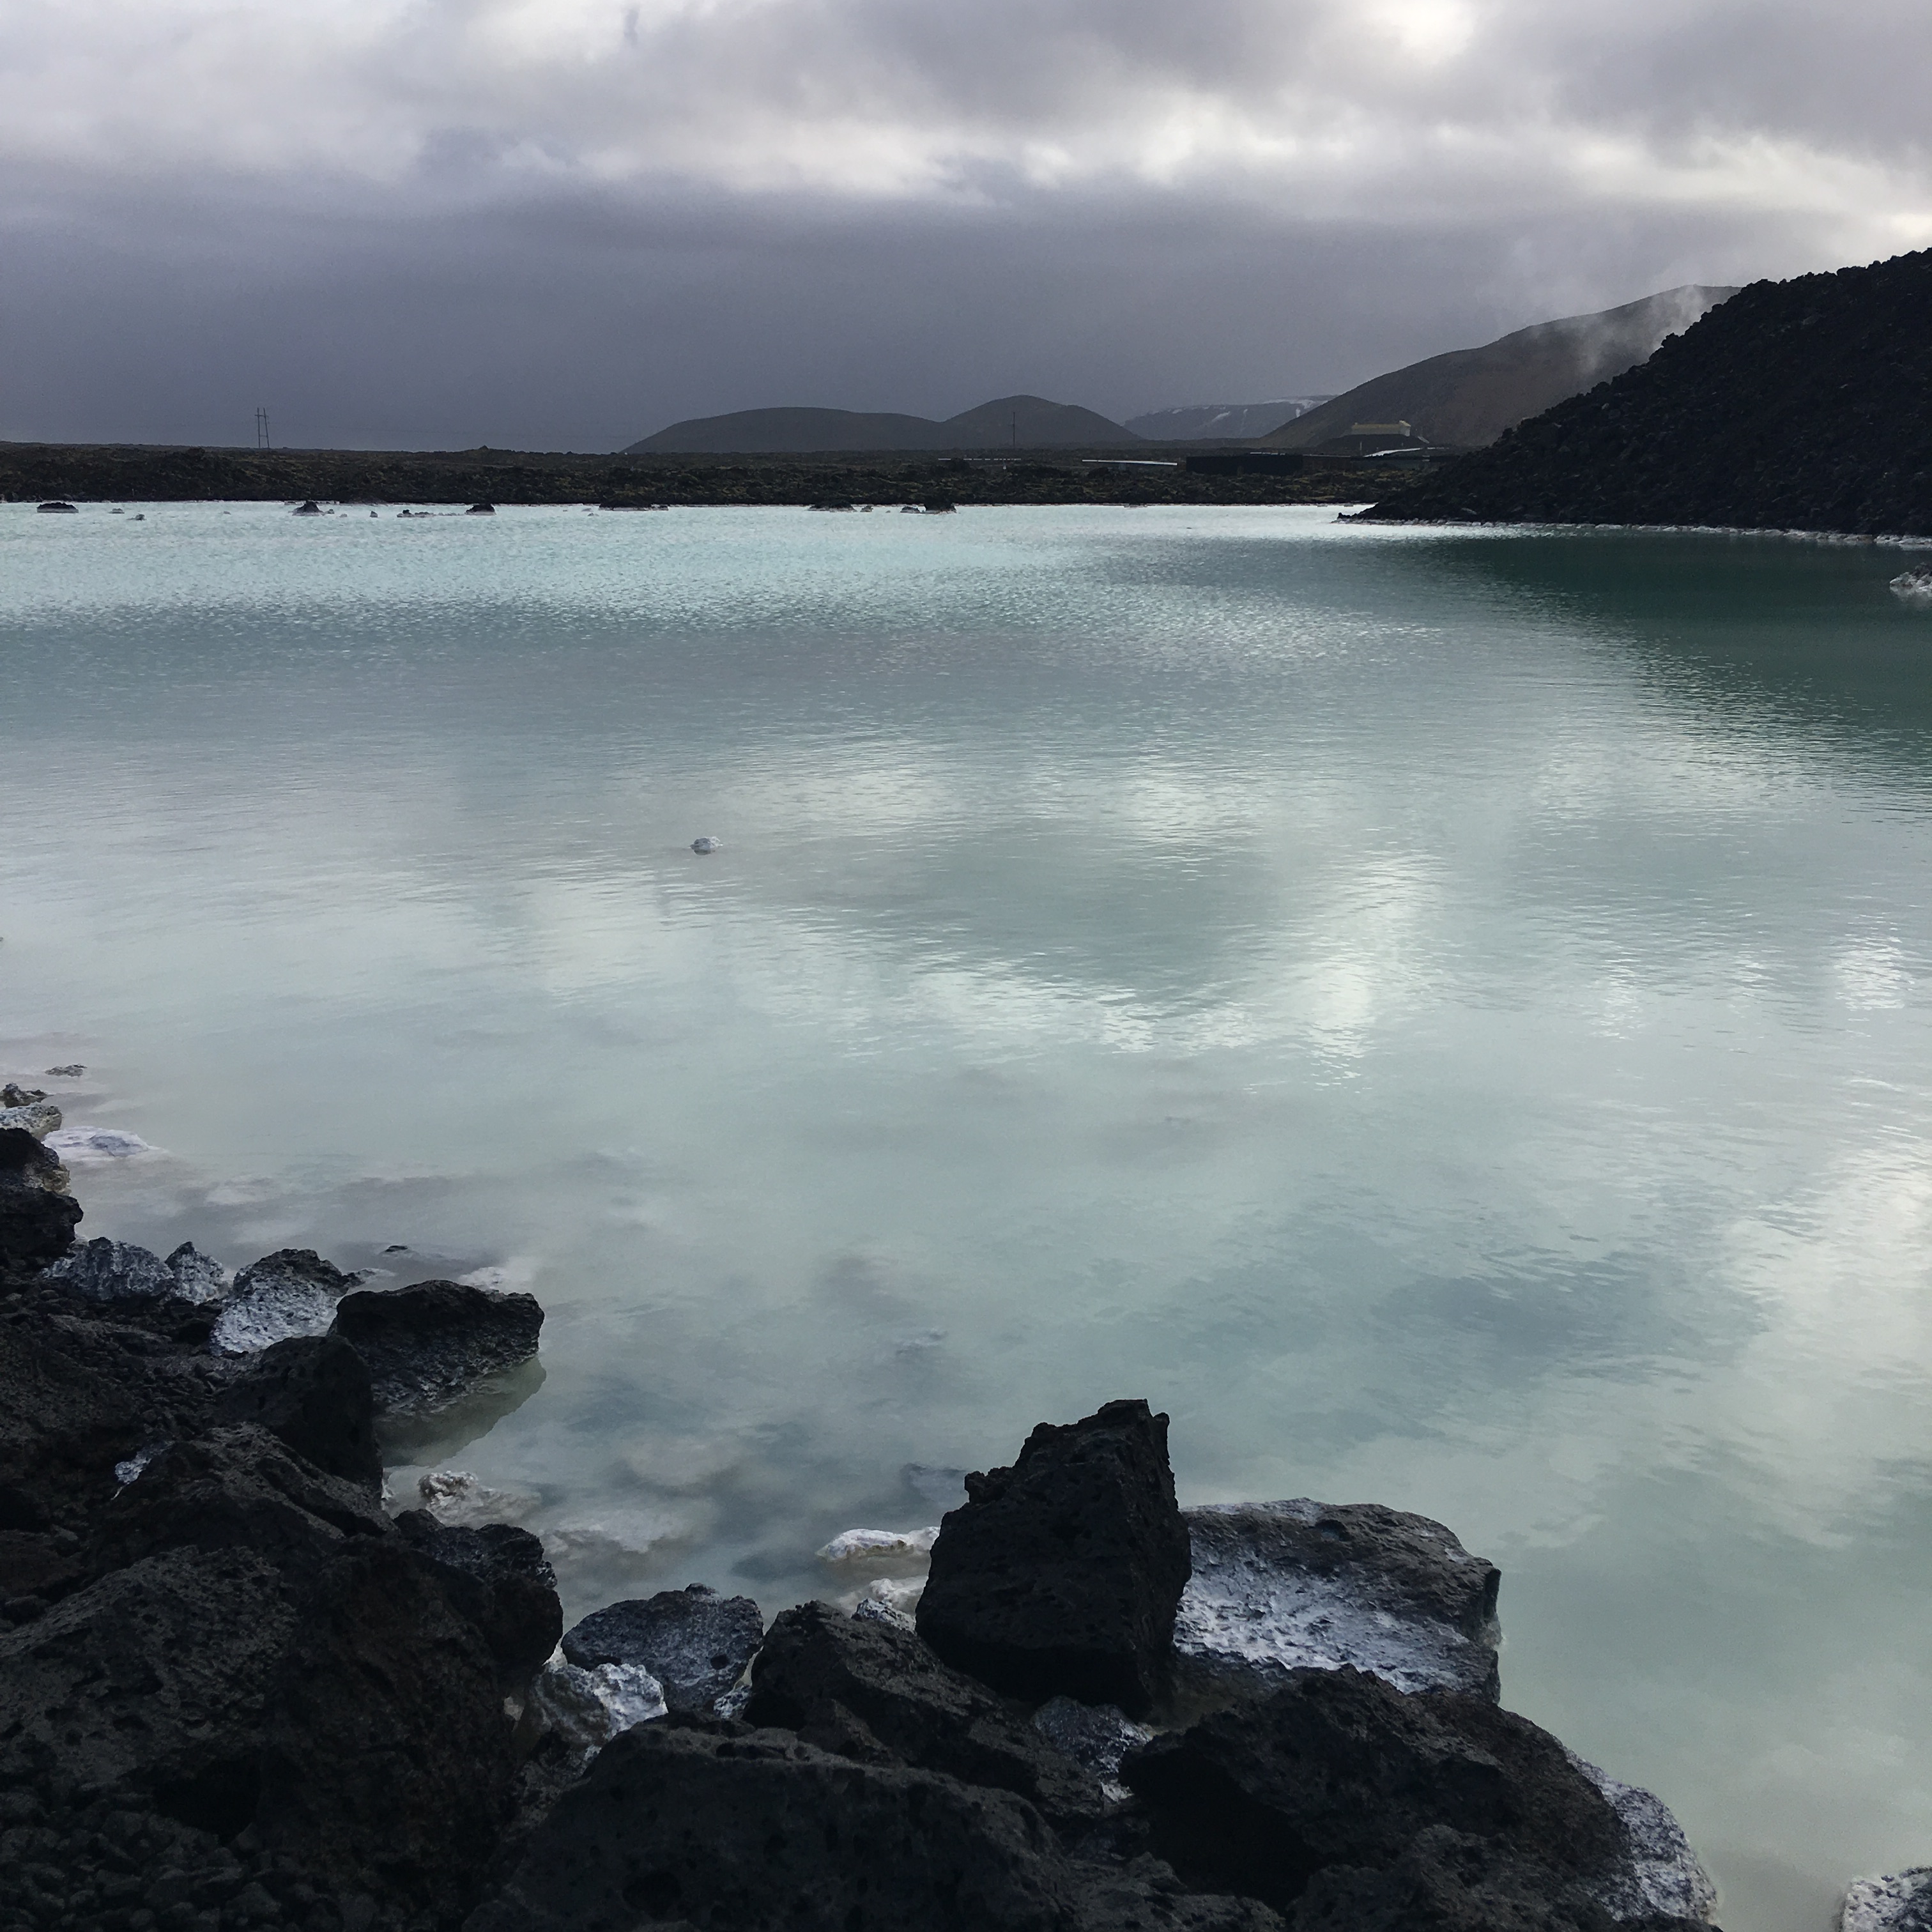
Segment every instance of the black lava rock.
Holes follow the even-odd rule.
[[[694,1584],[681,1591],[661,1592],[647,1599],[623,1600],[590,1614],[562,1637],[566,1660],[585,1670],[606,1663],[640,1665],[659,1681],[668,1710],[708,1712],[718,1697],[732,1688],[764,1639],[764,1620],[754,1600],[742,1597],[724,1598],[705,1585]]]
[[[448,1281],[431,1281],[391,1291],[356,1292],[346,1295],[337,1307],[332,1331],[351,1343],[368,1364],[380,1413],[419,1412],[440,1408],[459,1399],[486,1377],[511,1370],[536,1354],[544,1314],[531,1295],[491,1291]]]
[[[1120,1775],[1152,1813],[1154,1848],[1189,1880],[1208,1888],[1237,1891],[1289,1909],[1318,1873],[1336,1868],[1384,1869],[1396,1864],[1420,1834],[1437,1828],[1486,1843],[1492,1871],[1508,1866],[1520,1889],[1550,1899],[1610,1880],[1629,1858],[1628,1841],[1613,1810],[1551,1736],[1482,1699],[1448,1691],[1402,1694],[1376,1677],[1346,1668],[1296,1672],[1283,1689],[1208,1717],[1186,1731],[1161,1737],[1126,1758]]]
[[[326,1474],[380,1489],[383,1466],[374,1431],[374,1405],[368,1370],[356,1349],[333,1335],[291,1339],[269,1346],[217,1400],[216,1415],[223,1422],[251,1422],[265,1429]]]
[[[404,1511],[394,1520],[408,1546],[430,1562],[454,1606],[482,1631],[506,1678],[524,1681],[554,1652],[564,1628],[554,1574],[538,1538],[530,1532],[502,1523],[470,1528],[442,1526],[428,1510]]]
[[[532,1832],[498,1892],[469,1919],[466,1932],[579,1932],[664,1922],[754,1932],[880,1932],[892,1927],[958,1932],[1279,1932],[1280,1920],[1247,1900],[1189,1896],[1155,1863],[1110,1873],[1066,1858],[1034,1808],[1010,1794],[902,1766],[862,1764],[816,1749],[788,1732],[673,1717],[618,1736]]]
[[[25,1282],[67,1252],[83,1211],[68,1192],[68,1173],[56,1156],[24,1127],[0,1128],[0,1286]]]
[[[943,1663],[916,1634],[884,1622],[841,1617],[823,1604],[809,1604],[782,1612],[775,1621],[753,1667],[753,1694],[744,1714],[751,1724],[790,1729],[833,1750],[838,1737],[855,1738],[848,1719],[856,1718],[867,1737],[904,1762],[1017,1794],[1031,1801],[1058,1830],[1076,1831],[1097,1822],[1106,1809],[1096,1779],[973,1680]]]
[[[1136,1400],[1116,1401],[1072,1426],[1037,1426],[1012,1466],[967,1477],[968,1504],[945,1516],[916,1615],[918,1632],[943,1659],[1005,1694],[1036,1701],[1060,1694],[1140,1714],[1158,1699],[1168,1683],[1176,1607],[1190,1572],[1188,1532],[1177,1505],[1166,1447],[1168,1418]]]

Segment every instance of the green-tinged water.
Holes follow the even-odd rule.
[[[0,791],[0,1072],[85,1062],[58,1090],[70,1124],[125,1129],[159,1151],[74,1167],[89,1233],[206,1247],[231,1264],[289,1244],[411,1277],[494,1268],[547,1306],[542,1388],[482,1435],[419,1452],[518,1493],[560,1554],[569,1609],[698,1579],[781,1604],[826,1586],[811,1552],[836,1530],[932,1520],[904,1468],[1006,1460],[1030,1425],[1138,1393],[1168,1410],[1184,1501],[1308,1495],[1425,1510],[1503,1566],[1505,1700],[1675,1808],[1721,1882],[1729,1932],[1820,1932],[1848,1876],[1932,1860],[1932,621],[1886,592],[1896,551],[1682,536],[1532,536],[1340,526],[1328,510],[984,510],[941,519],[769,511],[292,518],[277,506],[162,506],[56,518],[0,506],[0,666],[9,723]]]

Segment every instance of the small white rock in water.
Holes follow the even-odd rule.
[[[1890,580],[1890,587],[1894,593],[1908,602],[1932,604],[1932,567],[1921,567],[1903,573]]]
[[[1932,1924],[1932,1868],[1916,1868],[1899,1873],[1855,1880],[1847,1889],[1837,1922],[1837,1932],[1922,1932]]]
[[[61,1128],[63,1118],[59,1107],[52,1102],[44,1099],[0,1109],[0,1129],[21,1129],[44,1141]]]
[[[916,1530],[896,1532],[860,1528],[841,1533],[815,1552],[818,1561],[839,1565],[861,1562],[870,1565],[898,1561],[926,1563],[940,1533],[938,1525]]]
[[[531,1495],[502,1491],[483,1485],[472,1473],[460,1470],[436,1470],[427,1472],[418,1480],[417,1492],[422,1504],[439,1522],[452,1527],[478,1527],[487,1523],[518,1522],[535,1510],[539,1499]]]
[[[719,842],[713,837],[705,835],[692,841],[690,849],[695,854],[702,856],[714,854],[721,849]]]
[[[82,1165],[124,1159],[156,1150],[140,1136],[121,1130],[86,1125],[51,1132],[45,1143],[69,1164]]]
[[[528,1707],[541,1726],[589,1758],[625,1730],[666,1714],[667,1706],[658,1681],[641,1666],[604,1663],[587,1670],[568,1663],[560,1646],[532,1682]]]

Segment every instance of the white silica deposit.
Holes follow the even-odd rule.
[[[1900,574],[1891,580],[1889,586],[1896,595],[1908,602],[1932,607],[1932,567],[1919,567]]]
[[[1932,1868],[1916,1868],[1898,1873],[1855,1880],[1847,1890],[1838,1919],[1837,1932],[1932,1932]]]
[[[1630,1866],[1598,1891],[1598,1902],[1619,1922],[1660,1915],[1708,1924],[1717,1904],[1717,1888],[1695,1854],[1677,1820],[1660,1799],[1647,1790],[1616,1780],[1597,1766],[1570,1753],[1570,1762],[1604,1794],[1625,1828],[1631,1850]]]
[[[532,1682],[528,1708],[543,1730],[556,1732],[566,1743],[589,1757],[626,1730],[666,1714],[668,1707],[658,1681],[640,1665],[603,1664],[586,1670],[568,1663],[560,1646]]]
[[[940,1532],[938,1525],[910,1531],[890,1531],[860,1528],[840,1533],[815,1552],[820,1562],[836,1565],[860,1563],[873,1567],[897,1563],[925,1566]]]
[[[120,1130],[84,1125],[50,1132],[45,1142],[68,1165],[86,1165],[122,1160],[158,1151],[140,1136]]]

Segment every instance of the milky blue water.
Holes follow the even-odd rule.
[[[292,518],[281,506],[142,506],[59,519],[0,506],[0,1072],[86,1064],[54,1088],[74,1124],[122,1128],[157,1150],[74,1166],[88,1234],[202,1244],[232,1264],[291,1244],[406,1279],[490,1269],[548,1307],[541,1388],[408,1456],[476,1473],[551,1541],[572,1609],[700,1578],[781,1604],[830,1586],[812,1552],[836,1530],[932,1521],[931,1468],[1007,1460],[1030,1425],[1138,1393],[1168,1410],[1184,1501],[1307,1494],[1427,1511],[1503,1566],[1505,1699],[1677,1809],[1720,1879],[1731,1932],[1820,1932],[1846,1877],[1932,1858],[1932,622],[1888,596],[1896,551],[1718,538],[1374,530],[1316,510],[973,510],[947,519],[768,511]]]

